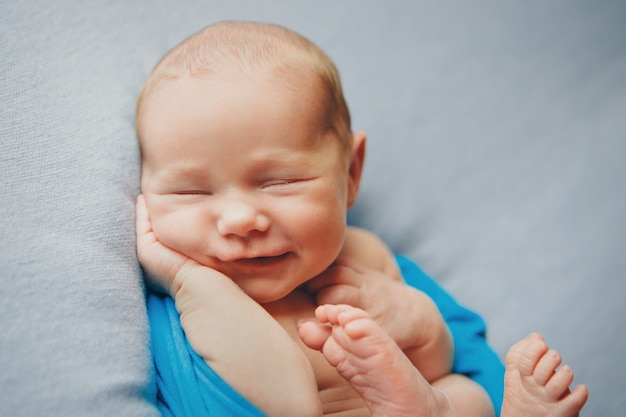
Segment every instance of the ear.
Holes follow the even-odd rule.
[[[350,208],[355,204],[359,188],[366,152],[366,134],[363,132],[353,133],[353,144],[348,171],[348,184],[347,207]]]

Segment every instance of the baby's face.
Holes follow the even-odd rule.
[[[142,189],[146,199],[154,232],[161,243],[229,276],[251,297],[262,304],[281,298],[325,269],[337,256],[343,244],[350,190],[347,169],[336,133],[328,128],[325,113],[305,84],[294,88],[277,82],[257,81],[212,74],[161,81],[145,99],[138,121],[143,147]]]

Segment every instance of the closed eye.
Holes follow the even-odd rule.
[[[212,193],[207,191],[201,190],[181,190],[183,191],[179,191],[172,193],[176,195],[187,196],[202,196],[211,195]]]
[[[294,179],[276,179],[274,180],[268,181],[264,183],[263,184],[261,188],[265,188],[278,187],[292,184],[299,181],[300,180]]]
[[[265,191],[275,191],[279,192],[284,190],[286,192],[297,189],[301,186],[315,179],[316,178],[280,178],[266,181],[262,184],[260,188]]]

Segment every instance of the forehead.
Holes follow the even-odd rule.
[[[322,124],[327,123],[328,94],[323,89],[319,80],[312,76],[299,78],[276,75],[272,71],[248,76],[235,73],[231,74],[215,73],[166,78],[157,81],[141,98],[137,116],[138,129],[142,131],[150,127],[149,121],[156,115],[160,118],[176,109],[187,109],[188,111],[217,104],[222,108],[229,108],[233,110],[263,111],[267,104],[272,104],[275,110],[282,110],[283,116],[305,118]],[[279,103],[285,104],[282,109],[276,108]]]
[[[309,146],[315,145],[316,139],[326,135],[330,129],[330,121],[327,115],[326,100],[312,81],[303,79],[299,84],[271,77],[245,77],[227,74],[202,74],[160,80],[144,98],[137,119],[137,128],[144,159],[153,156],[156,147],[176,150],[192,144],[198,145],[209,139],[222,139],[231,141],[241,137],[241,144],[250,144],[248,140],[251,135],[266,135],[294,140],[307,138]]]

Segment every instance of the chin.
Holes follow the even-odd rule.
[[[249,296],[255,301],[260,304],[266,304],[278,301],[288,296],[294,289],[290,288],[280,289],[274,287],[268,290],[268,288],[244,289],[244,292]]]
[[[274,293],[269,295],[268,294],[264,294],[261,296],[254,296],[250,294],[247,294],[255,301],[260,304],[267,304],[278,301],[284,298],[289,294],[284,294],[282,293],[278,294]]]

